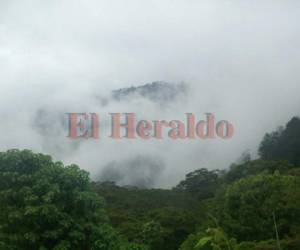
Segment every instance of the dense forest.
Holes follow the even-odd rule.
[[[187,174],[185,179],[169,190],[155,189],[145,189],[129,186],[121,187],[112,182],[92,182],[87,172],[74,165],[65,166],[60,162],[54,162],[50,156],[34,153],[28,150],[19,150],[15,149],[0,153],[0,250],[45,250],[49,249],[62,250],[221,250],[268,250],[277,249],[300,250],[300,118],[294,117],[285,126],[265,135],[259,146],[258,158],[254,159],[247,153],[243,154],[240,160],[224,170],[215,169],[210,165],[208,169],[200,167],[193,172]]]

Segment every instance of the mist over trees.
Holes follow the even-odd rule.
[[[118,186],[113,181],[92,182],[89,178],[89,174],[75,165],[64,166],[62,162],[54,162],[50,156],[34,153],[28,150],[10,150],[0,153],[0,249],[7,250],[69,250],[213,250],[279,250],[298,250],[300,246],[300,188],[299,143],[300,123],[299,118],[293,117],[284,128],[265,135],[259,147],[260,158],[252,160],[247,152],[227,170],[209,170],[203,167],[185,175],[187,177],[172,189],[148,189],[131,186]]]
[[[79,1],[69,0],[31,1],[0,0],[0,132],[0,250],[300,250],[300,111],[300,69],[300,0],[295,0],[222,0],[129,0],[101,0]],[[111,125],[131,123],[126,114],[134,114],[133,130]],[[76,131],[85,134],[85,129],[93,128],[90,139],[76,138]],[[87,113],[91,119],[84,115],[77,126],[73,115]],[[204,121],[213,115],[214,127]],[[136,136],[133,140],[126,138],[126,134]]]

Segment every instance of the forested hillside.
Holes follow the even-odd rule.
[[[300,119],[294,116],[286,126],[265,135],[259,147],[259,159],[253,159],[246,154],[239,163],[233,164],[226,170],[217,170],[212,167],[195,166],[195,171],[187,174],[185,179],[171,190],[153,189],[142,189],[130,186],[121,187],[112,182],[91,182],[89,174],[75,165],[65,166],[60,162],[53,162],[50,156],[34,153],[28,150],[11,150],[0,153],[0,249],[7,250],[45,250],[49,249],[62,250],[91,250],[254,250],[269,250],[273,249],[300,250]]]

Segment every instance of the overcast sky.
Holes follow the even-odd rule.
[[[126,177],[121,180],[120,184],[135,184],[135,178],[155,179],[148,185],[164,187],[175,185],[187,172],[202,167],[213,168],[226,168],[248,148],[255,158],[258,145],[265,132],[271,131],[284,124],[294,115],[300,115],[300,66],[300,2],[291,0],[278,1],[206,0],[149,0],[108,1],[94,0],[82,1],[74,0],[30,1],[0,0],[0,77],[1,95],[0,102],[1,124],[0,150],[4,151],[10,148],[26,148],[53,155],[55,160],[62,160],[67,164],[74,162],[92,173],[94,179],[106,168],[120,169]],[[109,112],[135,112],[141,116],[156,119],[184,119],[184,112],[194,112],[201,120],[206,112],[214,113],[218,120],[226,119],[234,123],[236,130],[233,139],[226,141],[219,140],[207,141],[196,140],[192,141],[114,141],[104,138],[100,141],[74,142],[66,138],[67,132],[59,129],[60,117],[66,112],[83,112],[98,112],[104,121]],[[163,108],[142,98],[124,103],[110,102],[106,107],[97,102],[98,97],[107,97],[112,89],[142,85],[151,81],[184,82],[191,88],[186,97],[180,98]],[[43,129],[36,127],[37,115],[41,110],[45,113],[41,122]]]

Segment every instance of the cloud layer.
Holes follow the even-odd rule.
[[[137,157],[153,160],[154,164],[145,164],[145,169],[161,162],[160,174],[151,182],[150,186],[170,187],[178,182],[186,172],[200,167],[225,168],[248,149],[255,155],[258,144],[264,133],[281,125],[294,115],[299,115],[300,71],[299,29],[300,15],[299,1],[238,1],[197,0],[111,1],[26,1],[4,0],[0,2],[0,78],[1,96],[0,100],[1,128],[0,150],[12,148],[28,148],[53,155],[55,159],[69,163],[73,162],[90,171],[95,178],[112,162],[119,168],[127,169],[127,163],[136,162]],[[66,138],[65,126],[61,120],[65,112],[95,112],[101,115],[105,128],[109,122],[107,114],[111,112],[136,112],[141,117],[152,119],[184,119],[184,113],[193,112],[202,120],[205,112],[214,113],[219,120],[226,119],[235,123],[236,131],[234,138],[229,141],[216,140],[212,141],[193,140],[189,141],[114,141],[104,137],[100,141],[75,142]],[[189,87],[188,95],[169,102],[165,107],[141,96],[123,102],[111,101],[107,104],[102,101],[109,97],[112,90],[161,80],[172,83],[185,82]],[[144,172],[132,168],[132,177]],[[145,180],[150,175],[145,171]]]

